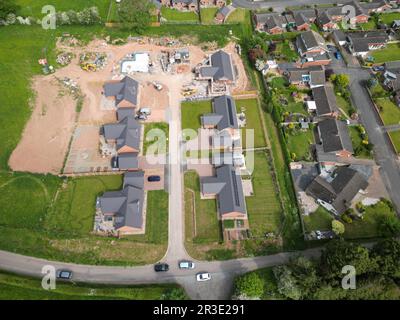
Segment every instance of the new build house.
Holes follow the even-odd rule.
[[[306,189],[306,193],[312,197],[321,205],[334,214],[339,215],[345,212],[351,205],[352,201],[361,190],[365,190],[368,186],[367,180],[357,171],[348,167],[338,167],[334,172],[332,176],[324,177],[320,175],[315,178]]]
[[[332,118],[318,122],[318,131],[320,142],[322,149],[324,153],[329,153],[339,157],[350,157],[354,153],[352,143],[349,134],[346,122],[340,121]]]
[[[240,132],[237,117],[235,101],[231,96],[223,96],[215,97],[213,100],[213,113],[204,114],[201,118],[202,127],[206,129],[216,129],[216,131],[212,137],[212,147],[215,149],[236,149],[241,147],[240,138]]]
[[[243,191],[241,176],[237,173],[234,167],[230,165],[223,165],[216,168],[216,177],[207,177],[201,178],[201,192],[204,197],[209,198],[217,198],[217,205],[220,220],[233,219],[238,219],[247,220],[247,215],[245,197]]]
[[[115,233],[118,235],[126,235],[142,233],[144,232],[144,219],[143,215],[144,199],[144,171],[139,171],[135,172],[128,172],[124,174],[123,189],[119,191],[106,192],[97,199],[97,208],[98,212],[96,214],[95,229],[97,231],[105,231]]]
[[[111,81],[104,84],[103,88],[104,96],[115,101],[115,106],[118,108],[133,108],[137,107],[139,98],[139,82],[127,76],[122,79],[123,80],[117,81]]]
[[[197,68],[196,73],[198,80],[206,80],[210,82],[210,87],[211,93],[227,93],[229,85],[234,84],[236,80],[236,74],[233,63],[231,55],[222,50],[220,50],[212,54],[211,54],[208,60],[208,64]]]
[[[311,66],[316,65],[326,65],[330,63],[331,59],[328,53],[328,49],[324,39],[320,34],[314,31],[307,31],[299,34],[296,38],[296,44],[297,50],[301,58],[298,64],[302,68]]]

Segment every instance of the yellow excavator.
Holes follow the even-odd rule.
[[[81,65],[82,69],[86,71],[95,71],[97,70],[97,66],[95,64],[91,63],[85,63]]]
[[[182,95],[185,96],[189,96],[195,94],[197,91],[197,89],[191,88],[193,89],[190,88],[182,90]]]

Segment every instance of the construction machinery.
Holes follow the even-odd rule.
[[[156,82],[153,82],[154,87],[159,91],[160,91],[164,88],[163,87],[160,83]]]
[[[97,65],[93,63],[83,63],[81,66],[82,69],[86,71],[93,71],[93,72],[97,71]]]
[[[196,93],[197,91],[197,89],[193,88],[189,88],[182,90],[182,95],[186,97],[186,96],[190,96]]]

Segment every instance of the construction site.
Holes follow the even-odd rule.
[[[198,78],[195,71],[201,66],[208,66],[211,52],[205,52],[198,46],[189,45],[173,39],[129,38],[125,45],[113,45],[104,40],[97,39],[84,46],[78,46],[72,39],[60,39],[57,43],[58,61],[61,68],[45,65],[46,70],[55,70],[54,72],[34,78],[33,85],[36,98],[33,106],[33,114],[24,131],[22,139],[10,158],[9,163],[12,170],[59,174],[86,174],[113,171],[111,160],[114,155],[113,150],[108,153],[101,152],[101,128],[104,124],[118,122],[115,103],[104,96],[104,85],[108,82],[120,81],[127,76],[139,83],[137,104],[134,109],[136,119],[142,124],[141,149],[143,145],[144,126],[149,123],[169,122],[177,119],[170,119],[168,110],[172,106],[180,106],[181,101],[203,99],[210,97],[210,81]],[[228,84],[231,95],[248,90],[249,83],[244,71],[244,67],[234,43],[230,43],[224,50],[231,58],[234,66],[235,80]]]

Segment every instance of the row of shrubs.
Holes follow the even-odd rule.
[[[63,12],[56,12],[54,17],[51,15],[47,15],[46,18],[47,19],[55,18],[56,25],[89,25],[100,24],[102,21],[97,7],[89,7],[91,8],[86,8],[81,11],[77,11],[71,10]],[[41,24],[43,19],[39,19],[32,17],[24,17],[18,16],[13,13],[7,15],[6,19],[0,19],[0,25],[10,25],[19,24],[26,25]]]

